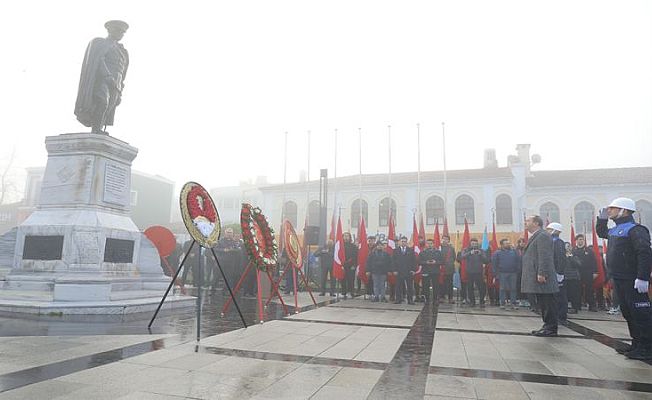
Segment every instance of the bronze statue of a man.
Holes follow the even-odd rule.
[[[81,73],[76,103],[74,112],[78,119],[84,126],[92,128],[92,133],[101,134],[108,134],[105,130],[107,125],[113,125],[115,109],[121,102],[121,97],[129,62],[128,52],[119,42],[128,28],[128,24],[118,20],[112,20],[105,23],[108,34],[108,38],[95,38],[88,45],[84,58]]]

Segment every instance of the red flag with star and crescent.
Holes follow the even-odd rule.
[[[337,280],[342,281],[345,275],[343,265],[345,258],[345,254],[341,222],[340,218],[338,216],[337,224],[337,228],[335,238],[333,264],[332,271],[333,275]]]
[[[366,268],[367,258],[369,253],[369,249],[367,241],[367,236],[365,223],[363,218],[361,218],[359,227],[358,232],[358,249],[359,247],[357,263],[358,261],[357,275],[363,283],[367,284],[368,280],[366,273]]]

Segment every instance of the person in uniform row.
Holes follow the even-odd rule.
[[[414,288],[413,284],[417,261],[413,248],[407,246],[407,237],[402,237],[399,243],[399,247],[394,250],[393,255],[393,259],[395,271],[394,274],[396,277],[395,291],[396,291],[394,304],[401,304],[406,296],[408,304],[414,304],[413,295],[414,297]]]
[[[652,310],[648,293],[652,262],[652,250],[650,246],[650,236],[648,228],[635,222],[632,214],[636,211],[635,202],[628,198],[616,198],[607,207],[601,209],[597,218],[596,229],[598,236],[609,241],[607,256],[608,273],[613,280],[614,289],[620,302],[621,313],[627,322],[630,335],[632,339],[632,345],[618,350],[631,359],[640,360],[652,360]],[[607,224],[610,218],[615,224],[614,228],[609,229]]]
[[[466,284],[467,294],[471,307],[476,305],[475,289],[477,289],[479,293],[479,302],[481,306],[485,306],[486,288],[483,277],[484,277],[484,264],[488,263],[488,258],[486,252],[479,247],[479,241],[475,238],[470,239],[470,246],[462,251],[461,259],[466,261],[467,286]]]
[[[442,254],[440,250],[434,247],[434,242],[431,238],[426,241],[426,247],[419,253],[419,263],[422,267],[422,290],[425,295],[425,299],[426,305],[430,303],[431,297],[434,303],[437,301],[439,279],[440,273],[440,266],[443,262]]]
[[[387,298],[385,297],[387,276],[388,273],[393,273],[394,270],[392,257],[386,252],[387,242],[383,240],[373,247],[367,259],[366,272],[370,282],[373,282],[373,293],[372,302],[387,302]]]

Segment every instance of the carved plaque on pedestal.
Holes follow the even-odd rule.
[[[133,263],[134,241],[121,239],[107,238],[106,240],[104,256],[104,262],[117,263]]]
[[[129,205],[130,192],[129,183],[130,173],[129,168],[118,163],[107,161],[105,169],[104,186],[103,198],[104,202],[125,206]]]
[[[23,260],[62,260],[63,244],[64,236],[25,236],[23,252]]]

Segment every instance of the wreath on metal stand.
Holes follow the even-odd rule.
[[[260,270],[264,272],[274,267],[277,262],[278,247],[275,241],[273,229],[270,227],[266,218],[259,207],[255,207],[243,202],[241,212],[241,220],[242,236],[245,247],[252,263]]]

